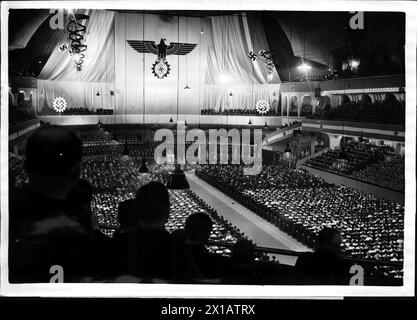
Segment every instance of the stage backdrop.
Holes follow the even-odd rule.
[[[112,108],[116,114],[183,114],[199,114],[202,108],[228,109],[233,108],[253,108],[258,100],[266,99],[274,106],[278,103],[280,79],[275,69],[268,77],[265,61],[259,56],[253,61],[247,57],[250,51],[258,54],[260,50],[269,50],[261,20],[254,16],[239,15],[211,17],[190,17],[91,10],[87,12],[91,17],[87,24],[86,42],[88,46],[86,58],[81,72],[76,73],[74,63],[69,55],[61,53],[57,47],[41,72],[38,83],[40,100],[38,105],[49,109],[55,96],[63,96],[71,107]],[[169,46],[171,42],[196,45],[192,51],[184,55],[173,54],[165,56],[170,68],[169,74],[162,79],[155,77],[151,69],[157,58],[157,54],[138,52],[127,41],[154,41],[156,46],[165,38],[165,44]]]

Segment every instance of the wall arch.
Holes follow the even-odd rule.
[[[313,105],[312,107],[313,101],[311,95],[305,95],[302,97],[301,104],[301,108],[300,115],[303,116],[308,116],[312,115],[313,111]]]
[[[344,105],[342,104],[350,103],[351,101],[351,100],[348,95],[341,95],[340,100],[340,104],[338,105]]]
[[[361,100],[361,104],[363,105],[367,105],[372,103],[372,101],[371,97],[367,94],[363,94]]]
[[[287,116],[288,110],[288,100],[287,96],[284,96],[282,108],[282,114],[283,116]]]
[[[15,106],[15,100],[13,95],[9,90],[8,95],[8,97],[9,107],[14,106]]]
[[[298,116],[298,100],[297,96],[292,96],[290,102],[289,115],[292,116]]]
[[[398,101],[394,94],[390,93],[387,93],[385,96],[384,100],[382,101],[387,102],[398,102]]]

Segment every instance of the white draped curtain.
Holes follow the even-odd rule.
[[[90,18],[86,23],[87,29],[85,39],[88,46],[82,72],[77,72],[72,57],[66,52],[61,53],[58,45],[43,68],[38,81],[38,108],[52,112],[52,102],[57,96],[65,98],[69,107],[85,107],[90,109],[105,108],[114,109],[115,114],[199,114],[202,108],[226,109],[231,108],[253,108],[258,100],[268,100],[272,105],[276,105],[279,94],[280,79],[275,69],[269,77],[264,60],[259,57],[253,62],[248,56],[249,51],[257,53],[261,50],[269,50],[261,19],[255,16],[237,15],[204,18],[95,10],[86,10]],[[152,74],[152,67],[158,57],[154,53],[139,53],[128,44],[126,40],[147,41],[154,41],[157,45],[162,38],[166,39],[167,46],[172,42],[196,44],[196,48],[186,55],[168,55],[166,59],[171,69],[167,77],[159,79]]]
[[[260,50],[269,51],[262,22],[258,17],[242,15],[211,17],[212,38],[208,50],[207,65],[204,90],[204,108],[212,108],[218,110],[234,108],[248,108],[253,109],[257,101],[266,100],[273,104],[279,95],[279,77],[275,69],[268,77],[265,61],[258,55]],[[249,51],[258,54],[256,60],[252,60],[248,57]]]
[[[66,100],[68,107],[85,107],[93,110],[99,108],[114,108],[114,96],[110,94],[114,89],[115,74],[114,69],[115,64],[114,61],[114,13],[109,11],[101,10],[87,10],[86,13],[90,18],[84,21],[86,28],[85,42],[87,45],[87,49],[82,67],[82,71],[77,71],[75,63],[72,56],[67,51],[61,52],[59,49],[60,44],[55,48],[41,72],[38,79],[38,87],[39,97],[38,106],[39,112],[53,112],[52,107],[53,100],[57,97],[62,97]]]

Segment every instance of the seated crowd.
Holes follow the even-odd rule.
[[[347,175],[352,178],[392,189],[398,191],[404,191],[405,180],[404,173],[404,157],[397,155],[392,158],[393,148],[389,146],[377,146],[373,144],[350,141],[347,145],[339,149],[331,150],[309,159],[305,163],[305,165],[334,173]],[[341,152],[344,152],[347,159],[340,159]]]
[[[371,197],[367,200],[380,213],[368,212],[367,201],[343,203],[344,208],[338,211],[333,226],[352,228],[342,233],[332,228],[323,228],[343,195],[327,208],[325,195],[319,200],[325,216],[316,215],[323,222],[308,229],[313,220],[308,219],[309,226],[299,220],[301,216],[308,217],[300,204],[300,215],[288,206],[288,221],[293,222],[295,218],[303,227],[300,234],[313,230],[317,237],[314,241],[317,248],[316,252],[300,255],[295,268],[267,261],[255,251],[254,244],[192,192],[181,190],[167,190],[163,183],[168,175],[167,168],[150,166],[150,173],[140,175],[137,158],[119,157],[108,155],[82,158],[82,142],[72,131],[63,127],[49,125],[37,129],[28,139],[24,164],[28,181],[18,188],[10,191],[9,278],[11,283],[32,282],[49,282],[53,278],[52,267],[61,266],[64,271],[64,282],[151,282],[269,284],[288,283],[348,284],[350,265],[340,255],[340,249],[346,247],[342,235],[346,236],[355,253],[369,243],[376,244],[366,252],[367,256],[393,261],[402,259],[402,252],[394,245],[401,237],[401,209]],[[288,190],[307,190],[312,186],[335,189],[304,173],[298,178],[298,171],[271,168]],[[364,227],[353,231],[354,225],[338,224],[341,210],[348,215],[355,211]],[[259,206],[267,216],[280,215],[279,205],[272,211],[265,208],[265,203],[259,202]],[[243,189],[235,184],[242,176],[234,174],[228,177],[236,191]],[[273,176],[262,174],[265,183],[274,185]],[[381,235],[380,224],[385,223],[387,216],[391,218],[385,231]],[[393,210],[398,210],[397,219],[391,217]],[[360,231],[365,232],[367,238],[363,240]],[[224,248],[221,243],[235,243]],[[217,246],[208,240],[221,241]],[[370,223],[375,229],[365,229]],[[289,204],[290,199],[281,199]],[[255,183],[255,187],[265,187]]]
[[[193,193],[185,190],[167,190],[163,183],[168,173],[164,168],[152,168],[151,173],[143,176],[137,171],[137,159],[107,156],[87,157],[81,164],[82,145],[80,140],[69,130],[54,126],[44,126],[36,131],[29,139],[24,167],[29,180],[15,190],[11,190],[10,227],[10,282],[49,282],[51,266],[60,265],[65,271],[65,282],[105,281],[118,282],[173,282],[204,281],[211,278],[210,283],[221,281],[233,282],[235,271],[248,268],[251,272],[258,259],[253,251],[254,245],[235,228],[222,218]],[[252,257],[242,265],[238,264],[242,255]],[[12,168],[18,171],[19,162],[12,157]],[[223,247],[222,243],[235,243],[236,249]],[[221,241],[219,245],[205,245],[208,240]]]
[[[109,109],[99,108],[95,109],[95,110],[83,107],[68,107],[61,113],[64,115],[113,115],[113,109]],[[38,113],[41,115],[47,115],[56,114],[56,112],[51,108],[44,108]]]
[[[327,72],[328,73],[320,74],[310,74],[306,75],[294,76],[291,77],[290,81],[282,81],[285,82],[299,82],[318,81],[324,81],[338,79],[337,75]]]
[[[86,135],[84,134],[80,136],[83,142],[83,156],[104,154],[111,155],[121,155],[127,153],[132,156],[147,157],[152,157],[154,152],[155,147],[153,143],[143,141],[139,135],[122,135],[118,133],[112,133],[103,130],[95,134]]]
[[[312,116],[313,119],[323,119],[345,121],[355,121],[382,124],[386,124],[405,125],[405,101],[387,100],[372,103],[352,102],[345,103],[337,107],[333,108],[329,106],[325,107],[316,108],[315,112]]]
[[[213,108],[204,108],[202,109],[201,110],[201,115],[220,115],[241,116],[273,116],[277,115],[275,111],[271,109],[267,112],[262,114],[257,111],[256,108],[249,109],[239,108],[233,108],[229,109],[217,110]]]
[[[311,247],[315,246],[318,233],[324,225],[339,229],[343,237],[342,248],[345,255],[353,258],[389,261],[403,261],[403,247],[404,207],[397,203],[387,201],[362,193],[350,188],[328,184],[321,179],[317,178],[302,170],[289,169],[286,164],[266,166],[258,176],[245,176],[241,166],[233,165],[209,165],[203,166],[195,173],[200,177],[294,237],[303,243]],[[395,277],[401,277],[402,271],[397,268],[382,267],[374,271]]]
[[[34,109],[29,106],[13,106],[11,102],[9,100],[9,123],[13,125],[22,122],[36,118],[35,112]]]
[[[353,178],[371,183],[388,188],[398,191],[404,192],[405,184],[405,161],[404,156],[399,156],[399,155],[387,161],[383,160],[373,164],[359,171],[353,173],[352,176]]]

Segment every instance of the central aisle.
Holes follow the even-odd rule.
[[[298,251],[311,251],[310,249],[279,229],[275,226],[257,215],[248,209],[199,178],[195,176],[194,172],[188,172],[186,175],[190,185],[190,189],[206,202],[210,206],[217,210],[218,214],[238,228],[247,236],[255,242],[258,246]],[[282,255],[277,255],[279,262],[286,264],[295,264],[296,258]]]

